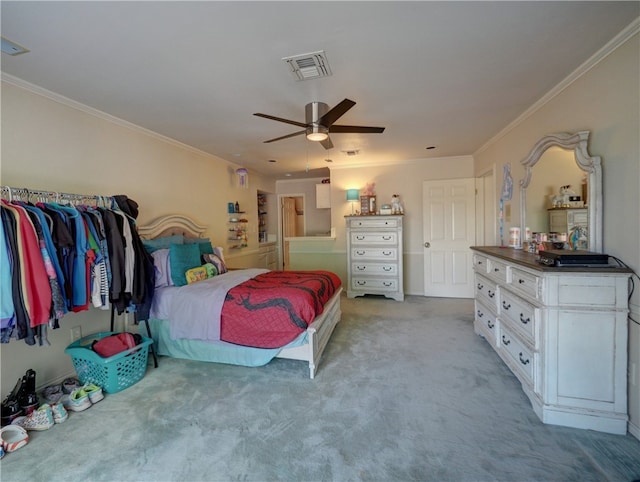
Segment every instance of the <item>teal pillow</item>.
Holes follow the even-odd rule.
[[[201,266],[199,244],[172,244],[169,248],[169,260],[171,272],[171,278],[175,286],[183,286],[187,284],[187,280],[185,274],[187,270]]]
[[[148,240],[142,240],[143,245],[148,253],[152,253],[160,249],[167,249],[173,244],[178,244],[180,245],[184,243],[184,239],[182,235],[175,235]]]
[[[213,254],[214,250],[211,241],[206,241],[208,242],[201,242],[197,244],[199,248],[200,254],[200,255],[209,254]]]

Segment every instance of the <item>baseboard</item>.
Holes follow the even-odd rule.
[[[628,424],[628,432],[637,439],[640,440],[640,427],[630,422]]]

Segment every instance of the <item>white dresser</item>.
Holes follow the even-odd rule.
[[[493,247],[473,247],[476,291],[474,330],[487,340],[518,379],[535,412],[544,423],[622,434],[627,433],[627,346],[628,286],[629,270],[620,268],[555,268],[536,264],[535,255],[518,250]]]
[[[348,278],[347,297],[352,298],[369,294],[378,294],[400,301],[404,301],[403,278],[403,215],[373,215],[371,216],[346,216]]]
[[[562,233],[569,234],[574,228],[579,226],[584,228],[588,228],[588,208],[557,208],[548,210],[549,218],[549,232]]]

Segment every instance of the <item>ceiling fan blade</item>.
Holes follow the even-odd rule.
[[[338,125],[334,125],[329,128],[329,132],[334,133],[383,133],[385,129],[384,127],[378,127],[358,126]]]
[[[253,115],[260,117],[285,123],[293,125],[300,127],[307,127],[307,124],[291,120],[273,116],[261,113],[254,113]]]
[[[334,147],[330,137],[327,137],[325,140],[321,141],[320,142],[320,143],[324,148],[328,150]]]
[[[264,143],[269,143],[281,140],[307,133],[306,132],[306,129],[301,131],[295,132],[294,133],[279,137],[264,141]]]
[[[318,123],[326,127],[329,127],[357,103],[349,99],[344,99],[325,114],[319,119]]]

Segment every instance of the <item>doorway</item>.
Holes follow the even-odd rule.
[[[279,252],[280,265],[284,271],[289,269],[289,243],[286,238],[305,236],[306,231],[305,212],[305,198],[304,194],[288,194],[286,195],[279,195],[279,213],[280,237]]]

